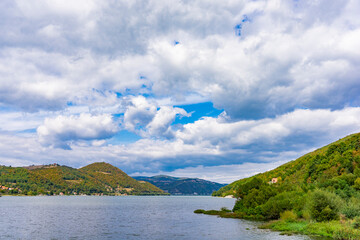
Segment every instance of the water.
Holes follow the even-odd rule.
[[[276,232],[257,229],[258,223],[244,220],[217,218],[219,217],[192,213],[196,209],[219,209],[224,206],[231,209],[234,204],[234,199],[215,198],[211,197],[171,196],[122,196],[116,197],[74,196],[39,197],[11,197],[5,196],[0,198],[0,224],[1,228],[0,239],[114,239],[144,239],[148,240],[163,239],[210,239],[247,240],[251,239],[264,240],[290,240],[311,239],[305,236],[283,236]]]

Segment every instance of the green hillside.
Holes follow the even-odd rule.
[[[360,134],[358,133],[346,137],[335,142],[303,156],[296,160],[287,163],[273,170],[248,178],[238,180],[214,193],[214,196],[234,195],[237,200],[232,210],[224,209],[220,211],[212,210],[207,211],[199,209],[194,212],[227,217],[268,220],[272,220],[261,227],[293,233],[299,233],[329,237],[336,239],[360,239]]]
[[[211,195],[215,191],[226,185],[201,179],[195,178],[184,178],[174,177],[163,175],[157,175],[159,176],[148,177],[138,176],[134,178],[140,181],[146,181],[173,195]]]
[[[12,167],[0,166],[0,191],[5,194],[37,195],[40,194],[51,195],[66,194],[93,194],[116,195],[120,194],[133,195],[162,195],[167,193],[149,183],[138,182],[119,169],[107,163],[94,163],[80,169],[75,169],[70,167],[57,165],[58,164],[23,167]]]
[[[291,161],[273,170],[264,173],[258,174],[252,177],[239,180],[228,185],[213,193],[213,196],[218,196],[235,195],[237,190],[244,184],[255,178],[260,179],[265,182],[269,182],[273,178],[278,178],[279,183],[292,184],[299,186],[311,185],[316,186],[326,186],[333,183],[334,179],[350,178],[350,183],[353,183],[360,175],[360,132],[346,137],[319,149],[313,152],[307,154],[293,161]]]
[[[147,182],[139,181],[132,178],[118,168],[115,167],[110,164],[106,163],[94,163],[79,169],[80,171],[85,173],[90,176],[100,181],[108,187],[110,191],[121,192],[125,193],[130,192],[133,194],[140,194],[142,195],[147,194],[151,194],[163,192],[162,190],[155,186]]]

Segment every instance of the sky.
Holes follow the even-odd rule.
[[[360,132],[360,0],[333,1],[323,0],[304,1],[256,0],[184,0],[180,1],[152,0],[71,0],[2,0],[0,7],[0,165],[17,166],[56,163],[78,168],[94,162],[104,161],[113,164],[132,176],[165,174],[184,177],[195,177],[226,183],[269,170],[352,133]]]

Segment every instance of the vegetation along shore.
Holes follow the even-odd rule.
[[[217,215],[221,217],[237,218],[267,221],[260,227],[280,231],[286,234],[296,233],[326,237],[337,239],[360,239],[360,132],[346,137],[283,165],[273,170],[234,182],[213,193],[213,196],[221,196],[234,195],[237,199],[232,211],[225,208],[218,210],[206,210],[198,209],[193,212],[201,214]]]

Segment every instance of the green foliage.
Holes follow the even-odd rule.
[[[313,234],[341,239],[360,239],[360,191],[360,133],[349,136],[303,156],[296,160],[287,163],[273,170],[231,183],[213,194],[215,196],[235,195],[238,199],[232,211],[242,218],[263,219],[282,219],[266,224],[265,228],[298,233]],[[278,179],[276,183],[270,182],[274,178]]]
[[[224,212],[233,212],[231,210],[225,207],[223,207],[219,210],[221,211]]]
[[[333,237],[333,239],[344,240],[356,240],[360,239],[360,231],[346,227],[344,228],[342,228],[334,232]]]
[[[246,216],[240,213],[235,213],[228,209],[224,207],[220,209],[222,210],[208,210],[198,209],[193,212],[197,214],[215,215],[219,216],[223,218],[245,218]]]
[[[353,187],[358,190],[360,190],[360,177],[358,177],[354,182],[354,186]],[[357,169],[359,169],[358,167]]]
[[[356,217],[354,220],[353,224],[352,222],[352,227],[355,229],[360,229],[360,217]]]
[[[333,193],[322,190],[315,190],[311,195],[310,193],[308,205],[309,203],[309,208],[312,218],[316,220],[317,221],[328,221],[338,219],[339,215],[339,211],[343,202],[340,198],[340,197]]]
[[[244,198],[249,192],[249,191],[257,189],[257,190],[261,188],[260,187],[264,186],[264,182],[259,178],[255,177],[248,182],[243,183],[245,184],[240,185],[237,191],[236,196],[236,197],[240,198]]]
[[[354,175],[358,177],[359,179],[360,175],[360,168],[357,166],[354,170]],[[354,161],[357,163],[358,163],[358,161]]]
[[[360,199],[355,197],[352,197],[352,198],[348,200],[346,204],[342,207],[341,212],[343,214],[348,218],[352,219],[355,217],[360,216]]]
[[[297,212],[300,212],[305,203],[305,200],[304,193],[299,191],[291,191],[289,192],[284,192],[279,194],[274,197],[270,198],[262,207],[263,216],[268,219],[277,219],[279,218],[281,213],[287,210],[293,210]]]
[[[355,187],[359,187],[359,183],[354,185],[355,180],[360,177],[360,134],[358,133],[346,137],[313,152],[307,154],[293,161],[287,163],[273,170],[248,178],[236,181],[224,187],[213,193],[213,196],[219,196],[234,195],[241,186],[255,178],[262,180],[264,182],[268,182],[273,178],[281,178],[282,180],[280,184],[290,184],[300,186],[307,188],[313,185],[319,188],[326,188],[325,185],[331,188],[331,180],[334,178],[339,177],[341,178],[334,181],[338,181],[342,180],[346,182],[346,187],[340,181],[337,189],[337,193],[342,194],[348,198],[354,194]],[[348,174],[349,179],[343,178],[340,177]],[[351,185],[351,181],[354,181]]]
[[[205,212],[205,210],[203,209],[198,209],[193,212],[199,214],[204,214]]]
[[[264,182],[260,179],[255,177],[249,181],[240,186],[236,195],[239,197],[233,209],[233,212],[244,212],[250,215],[262,215],[262,210],[260,206],[266,203],[268,199],[276,195],[279,189],[274,186]]]
[[[281,220],[279,221],[274,221],[263,224],[260,228],[277,230],[278,231],[284,231],[290,233],[297,233],[304,234],[322,236],[331,238],[345,227],[338,221],[323,222],[305,221],[297,220],[299,221],[285,221]]]
[[[107,163],[95,163],[80,169],[76,169],[64,166],[55,165],[33,166],[25,168],[17,168],[0,166],[0,185],[11,188],[13,190],[7,190],[6,194],[12,194],[35,195],[41,194],[46,195],[61,194],[103,194],[107,195],[122,194],[151,195],[167,194],[158,188],[147,182],[139,182],[127,175],[119,169]]]
[[[284,212],[280,214],[280,219],[284,221],[293,222],[295,222],[297,218],[297,215],[292,211],[287,210],[285,211]]]
[[[125,173],[119,169],[115,167],[110,164],[102,162],[103,163],[94,163],[80,169],[81,172],[85,173],[94,178],[102,184],[106,186],[108,190],[117,193],[123,193],[137,195],[156,195],[160,194],[162,195],[166,194],[162,190],[155,186],[147,182],[140,182],[130,177]]]
[[[352,218],[359,216],[360,200],[360,163],[360,133],[349,136],[329,145],[307,154],[294,161],[289,162],[271,171],[256,175],[252,177],[236,181],[213,194],[216,196],[235,195],[238,199],[235,204],[233,211],[252,218],[278,219],[281,213],[288,210],[293,212],[299,217],[312,218],[318,221],[325,221],[338,218],[341,204],[341,213],[348,218]],[[276,178],[278,183],[271,183],[272,178]],[[307,195],[309,198],[306,205],[306,201]],[[309,209],[304,209],[305,204]]]

